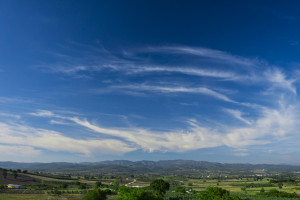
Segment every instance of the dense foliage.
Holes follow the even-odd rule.
[[[118,191],[118,195],[117,200],[162,200],[162,198],[150,192],[143,189],[137,188],[120,187]]]
[[[84,200],[106,200],[107,196],[107,191],[106,191],[99,189],[93,189],[95,190],[88,191],[85,195],[83,199]]]
[[[150,184],[150,188],[156,193],[161,196],[166,193],[167,189],[168,191],[170,187],[170,184],[162,179],[157,179],[153,181]]]
[[[207,191],[200,192],[199,197],[198,195],[198,200],[239,200],[240,198],[235,196],[231,196],[229,191],[226,190],[218,187],[209,187],[205,190]]]
[[[262,195],[269,196],[280,197],[295,198],[299,197],[299,195],[295,193],[289,193],[281,191],[279,191],[275,189],[272,189],[268,192],[262,192],[262,191],[259,193],[257,194]]]

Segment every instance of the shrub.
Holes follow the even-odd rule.
[[[217,200],[215,199],[222,200],[238,200],[241,198],[237,197],[231,196],[229,191],[226,190],[218,187],[209,187],[205,190],[207,191],[200,192],[199,197],[198,195],[198,200]]]
[[[86,189],[87,188],[86,184],[81,183],[79,186],[79,189]]]
[[[118,198],[115,200],[162,200],[162,198],[156,195],[151,193],[148,191],[138,188],[133,188],[121,187],[123,188],[119,188],[118,193]]]
[[[83,200],[106,200],[107,192],[103,190],[99,189],[93,189],[95,190],[88,191],[84,196]]]
[[[150,187],[153,191],[159,195],[163,196],[166,192],[167,191],[169,190],[170,186],[170,184],[162,179],[157,179],[155,180],[150,183]]]
[[[295,193],[290,193],[279,191],[275,189],[272,189],[268,192],[261,192],[257,194],[261,195],[270,196],[277,197],[281,197],[294,198],[299,197],[299,195]]]

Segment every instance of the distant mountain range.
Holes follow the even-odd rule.
[[[7,162],[0,162],[0,167],[8,169],[19,169],[33,171],[44,172],[59,173],[80,174],[115,175],[142,174],[165,175],[190,175],[217,174],[241,174],[245,175],[250,174],[261,174],[266,173],[270,174],[283,173],[294,173],[300,171],[300,166],[265,164],[233,164],[212,162],[188,160],[172,160],[150,161],[145,160],[141,161],[116,160],[112,161],[91,162],[79,163],[56,162],[52,163],[29,163]]]

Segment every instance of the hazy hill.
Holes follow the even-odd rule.
[[[0,162],[0,167],[8,169],[26,169],[32,171],[79,174],[103,174],[101,175],[110,174],[144,174],[149,173],[153,174],[176,175],[199,175],[205,173],[242,174],[253,174],[258,173],[257,170],[263,170],[264,173],[293,172],[300,171],[300,166],[282,165],[260,164],[252,165],[254,164],[231,164],[189,160],[173,160],[151,161],[143,161],[113,160],[115,161],[109,161],[77,163],[58,162],[52,163],[28,163],[6,162]]]

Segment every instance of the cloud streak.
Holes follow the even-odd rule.
[[[122,93],[132,95],[142,94],[148,97],[154,98],[161,95],[167,98],[171,96],[175,98],[183,94],[192,96],[203,95],[211,98],[200,98],[192,99],[196,104],[194,113],[188,118],[197,118],[197,112],[201,107],[211,103],[210,99],[215,99],[223,101],[223,103],[216,102],[215,116],[220,114],[219,119],[214,119],[210,113],[201,113],[201,117],[219,123],[217,127],[203,124],[198,120],[188,120],[188,126],[183,128],[176,127],[171,131],[154,131],[150,128],[130,127],[106,127],[95,122],[72,115],[65,116],[51,111],[39,110],[30,116],[49,118],[48,122],[54,125],[65,126],[78,126],[82,129],[92,131],[98,137],[102,136],[109,139],[76,139],[64,136],[64,134],[50,131],[47,137],[39,134],[34,135],[35,138],[46,138],[50,141],[59,141],[57,145],[68,144],[68,148],[62,148],[57,150],[73,152],[89,155],[101,146],[103,151],[113,151],[110,144],[122,147],[118,152],[124,153],[140,149],[150,152],[156,151],[169,152],[183,152],[205,148],[211,148],[225,146],[237,149],[244,149],[249,146],[270,144],[293,136],[298,127],[297,122],[300,118],[296,110],[300,108],[297,102],[297,81],[289,76],[284,69],[270,65],[265,61],[238,56],[222,51],[200,47],[176,46],[158,46],[132,50],[123,55],[109,55],[110,53],[101,51],[95,53],[103,53],[97,62],[97,56],[88,56],[87,64],[62,66],[56,72],[71,76],[75,75],[96,74],[101,71],[101,76],[97,76],[102,82],[96,82],[97,88],[88,95],[105,95],[109,93]],[[52,149],[53,145],[48,146],[44,144],[43,147],[35,146],[33,148],[41,148]],[[30,143],[17,143],[14,145],[34,145]],[[104,59],[103,55],[108,55],[110,59]],[[165,58],[158,61],[155,56]],[[245,152],[235,155],[246,156]],[[109,81],[101,79],[109,76]],[[176,57],[175,61],[169,59]],[[80,149],[74,147],[81,145]],[[244,110],[239,110],[241,105]],[[191,105],[189,101],[185,105]]]
[[[276,88],[286,89],[287,90],[295,94],[296,96],[297,92],[297,91],[294,85],[292,84],[296,81],[293,79],[288,79],[284,73],[280,70],[278,68],[274,68],[276,69],[266,71],[265,74],[266,79],[270,82],[272,83],[271,89]]]
[[[225,62],[229,64],[233,64],[240,65],[247,67],[249,67],[257,64],[257,60],[242,58],[244,57],[234,56],[228,53],[222,51],[206,48],[200,47],[180,46],[163,46],[159,47],[150,47],[142,49],[141,51],[150,52],[157,52],[171,54],[181,54],[192,55],[200,57],[208,58],[218,62]]]
[[[238,110],[226,109],[223,110],[227,112],[237,119],[249,125],[253,124],[252,123],[252,122],[246,119],[242,116],[242,112]]]
[[[295,127],[295,118],[292,107],[280,111],[267,109],[263,112],[263,116],[255,121],[254,123],[247,128],[233,127],[225,127],[226,131],[216,130],[206,127],[200,126],[196,120],[189,121],[190,127],[185,131],[176,130],[171,132],[155,132],[144,129],[137,128],[131,129],[118,129],[104,128],[100,126],[92,124],[86,120],[81,120],[77,118],[72,119],[75,123],[99,133],[121,138],[132,143],[134,143],[141,148],[149,152],[158,151],[167,151],[182,152],[192,150],[222,146],[226,146],[234,148],[239,148],[247,146],[263,144],[267,144],[277,140],[289,134]]]
[[[86,156],[90,156],[97,152],[101,152],[103,154],[120,154],[132,151],[136,149],[118,140],[112,139],[77,139],[65,136],[62,133],[50,130],[30,127],[25,125],[15,124],[0,123],[0,129],[2,130],[0,134],[0,144],[10,145],[14,145],[16,147],[11,147],[17,151],[21,146],[25,146],[25,153],[32,154],[36,154],[40,153],[43,149],[54,151],[61,151],[75,153]],[[7,148],[8,153],[10,148]],[[117,146],[119,148],[114,148]]]
[[[138,66],[130,68],[126,68],[123,70],[128,70],[126,71],[131,74],[138,73],[142,73],[161,72],[165,72],[180,73],[188,75],[205,77],[209,77],[226,79],[230,80],[231,79],[236,79],[236,74],[231,72],[220,71],[216,70],[211,70],[195,68],[185,67],[175,67],[157,66]],[[117,69],[117,67],[114,68]],[[121,70],[122,70],[122,69],[118,69]]]
[[[62,62],[44,67],[55,73],[59,73],[76,78],[90,78],[99,73],[106,74],[112,76],[117,75],[118,79],[124,82],[128,77],[143,74],[150,74],[154,76],[158,75],[167,77],[171,77],[175,74],[183,74],[188,76],[214,78],[218,80],[234,82],[238,84],[255,85],[259,85],[267,87],[271,90],[278,89],[283,89],[291,92],[297,95],[296,87],[294,86],[295,80],[288,78],[284,72],[262,60],[257,58],[248,58],[235,55],[223,51],[201,47],[179,46],[154,46],[129,50],[125,54],[117,53],[114,54],[103,48],[97,48],[86,45],[76,44],[74,45],[84,49],[84,55],[76,57],[62,56]],[[166,59],[170,55],[177,55],[185,58],[183,62],[179,64],[172,62],[168,62],[168,64],[161,64],[155,59],[151,58],[147,59],[142,55],[146,53],[151,55],[158,54]],[[193,56],[194,58],[185,59],[187,56]],[[122,79],[118,74],[123,74]],[[111,80],[112,85],[115,82]]]
[[[297,120],[299,117],[293,106],[290,106],[277,109],[264,109],[260,117],[256,120],[252,122],[243,118],[241,112],[234,110],[225,110],[228,112],[234,117],[246,123],[249,126],[245,127],[227,126],[223,125],[220,129],[207,127],[200,125],[198,121],[193,119],[188,121],[189,125],[186,130],[174,129],[176,130],[165,132],[153,131],[142,128],[106,128],[92,123],[85,119],[80,119],[77,117],[67,117],[56,115],[52,115],[52,117],[64,118],[78,125],[101,135],[102,134],[116,138],[113,140],[121,142],[124,146],[126,144],[131,146],[131,150],[128,146],[122,151],[124,152],[136,149],[142,149],[149,152],[157,151],[168,152],[183,152],[205,148],[210,148],[222,146],[226,146],[237,149],[255,145],[268,144],[274,142],[279,141],[288,136],[292,136],[294,131],[297,129]],[[76,146],[84,142],[75,141],[71,140]],[[94,142],[85,141],[90,147]],[[69,138],[64,141],[68,144]],[[87,154],[90,153],[81,150]],[[43,115],[47,117],[50,115]],[[96,142],[99,144],[100,140]]]
[[[200,94],[209,96],[225,101],[233,103],[237,103],[226,96],[222,94],[207,88],[203,87],[196,88],[178,87],[167,87],[161,86],[141,85],[123,85],[121,86],[112,86],[112,88],[119,89],[127,89],[141,91],[148,91],[164,93],[185,93]]]

